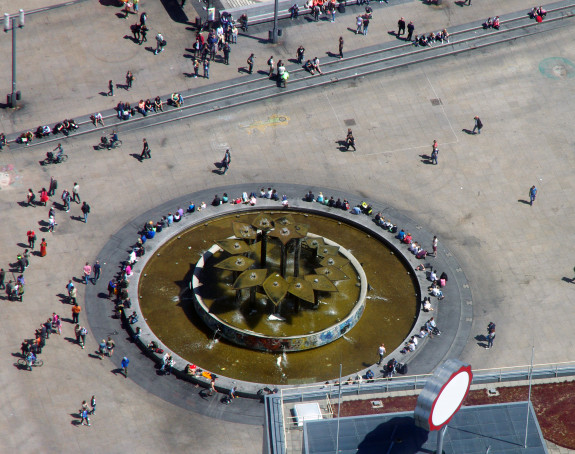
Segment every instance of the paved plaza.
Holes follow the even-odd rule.
[[[93,358],[100,326],[89,326],[85,351],[74,343],[73,325],[65,322],[62,336],[52,335],[41,355],[45,365],[30,372],[14,368],[21,343],[54,311],[70,319],[70,306],[59,302],[69,279],[80,278],[85,261],[93,263],[106,243],[130,221],[155,207],[206,188],[244,185],[246,191],[257,190],[260,182],[275,181],[279,193],[283,185],[298,184],[351,193],[380,206],[391,206],[438,236],[440,255],[448,250],[457,258],[472,290],[473,331],[460,358],[478,369],[529,364],[533,345],[536,364],[573,361],[574,260],[569,249],[575,230],[575,210],[570,198],[575,193],[572,114],[575,97],[575,76],[571,68],[560,78],[548,70],[552,57],[575,62],[575,52],[569,27],[487,48],[244,106],[146,129],[121,132],[122,149],[94,152],[100,133],[61,140],[69,161],[58,166],[42,167],[38,163],[55,144],[0,152],[0,208],[2,227],[0,266],[6,270],[26,244],[26,231],[32,228],[49,243],[47,257],[33,256],[25,275],[27,285],[23,303],[1,300],[0,355],[4,362],[0,376],[2,413],[0,443],[4,452],[167,452],[199,450],[209,453],[260,453],[263,445],[263,406],[254,401],[240,401],[224,407],[217,398],[199,399],[197,388],[181,386],[174,377],[156,376],[153,366],[134,361],[130,379],[115,372],[124,353],[133,358],[140,355],[118,323],[114,336],[119,349],[110,360]],[[470,8],[448,0],[440,8],[421,1],[376,6],[368,37],[353,35],[355,16],[351,8],[334,23],[300,21],[285,27],[283,41],[277,45],[266,44],[267,26],[255,27],[232,48],[230,66],[213,64],[210,80],[188,78],[192,61],[186,57],[194,36],[189,25],[173,22],[160,1],[141,0],[151,26],[149,41],[161,30],[169,45],[158,57],[124,37],[136,19],[118,19],[118,9],[103,1],[87,2],[28,17],[25,29],[18,31],[19,83],[24,107],[16,111],[0,109],[0,131],[11,133],[111,108],[120,100],[135,101],[235,78],[251,52],[257,53],[256,69],[264,71],[269,54],[282,59],[294,58],[296,48],[303,42],[307,56],[328,60],[327,51],[336,52],[338,36],[344,36],[349,51],[396,39],[390,33],[401,16],[416,22],[416,33],[475,22],[534,6],[519,0],[476,0]],[[71,212],[57,211],[55,233],[41,232],[49,209],[25,207],[27,189],[47,187],[51,176],[58,178],[59,192],[79,182],[81,198],[92,206],[87,225],[79,221],[80,205],[72,204]],[[77,283],[82,324],[88,311],[111,313],[110,303],[102,299],[84,301],[84,284]],[[77,426],[77,410],[95,393],[99,406],[90,428]],[[102,96],[109,78],[122,85],[127,69],[137,76],[132,91],[118,89],[114,98]],[[497,336],[492,350],[480,348],[475,336],[483,334],[489,321],[497,322]],[[10,57],[0,59],[0,98],[10,91]],[[359,147],[356,153],[339,151],[338,141],[344,138],[350,122]],[[228,146],[232,151],[231,169],[224,177],[214,170]],[[143,136],[149,141],[153,159],[140,162],[131,154],[140,153]],[[439,165],[425,163],[434,139],[439,140]],[[171,379],[174,383],[171,396],[148,391]],[[10,56],[10,33],[0,39],[0,55]],[[480,135],[470,135],[475,114],[485,125]],[[533,184],[540,190],[533,206],[528,205],[528,190]],[[374,360],[379,339],[374,339],[372,351],[365,352],[366,361]],[[20,6],[3,0],[3,11],[15,13]],[[49,5],[45,0],[27,0],[31,8]],[[195,14],[189,1],[184,10],[192,22]]]

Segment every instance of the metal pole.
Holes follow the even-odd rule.
[[[279,0],[275,0],[274,5],[274,19],[273,34],[272,41],[274,44],[278,42],[278,20],[279,4]]]
[[[447,429],[447,425],[445,425],[438,431],[437,436],[437,447],[436,454],[443,454],[443,446],[444,436]]]
[[[526,450],[527,446],[528,431],[529,419],[530,405],[531,401],[532,377],[533,364],[534,356],[534,346],[532,346],[531,367],[530,366],[529,381],[529,385],[528,398],[526,420],[526,430],[524,443],[524,447]]]
[[[16,29],[17,27],[15,23],[15,17],[12,20],[12,82],[11,105],[12,108],[16,107]]]
[[[339,451],[339,441],[340,421],[341,399],[341,391],[342,385],[341,381],[342,377],[342,364],[340,364],[339,379],[339,388],[338,405],[337,426],[336,445],[336,449],[335,453],[337,454]]]

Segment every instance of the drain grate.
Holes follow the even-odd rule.
[[[435,106],[442,105],[442,102],[440,98],[435,98],[430,100],[432,105]]]
[[[356,125],[356,121],[353,119],[347,119],[343,121],[346,126],[352,126]]]

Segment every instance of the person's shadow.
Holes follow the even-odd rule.
[[[529,201],[522,199],[518,199],[518,203],[522,203],[527,205],[531,205]]]
[[[344,140],[338,140],[335,142],[338,146],[338,148],[340,152],[344,152],[348,151],[347,142]]]
[[[455,1],[454,4],[458,6],[462,7],[466,6],[466,1],[464,0],[458,0],[460,1]]]
[[[142,158],[141,158],[140,154],[134,153],[132,153],[129,155],[136,159],[140,162],[142,162]]]
[[[487,342],[487,338],[485,335],[481,334],[474,337],[477,342],[478,340],[477,345],[483,348],[485,348],[488,346]]]
[[[74,418],[71,422],[72,425],[76,426],[80,426],[81,424],[81,414],[77,413],[72,413],[69,415],[73,418]]]
[[[421,156],[420,154],[421,161],[423,164],[432,165],[433,163],[432,159],[431,161],[431,156],[426,154],[422,154]]]
[[[462,128],[462,132],[464,132],[469,135],[476,135],[474,134],[476,133],[471,130],[464,128],[463,130]]]
[[[139,40],[132,36],[128,35],[124,35],[123,39],[130,40],[134,43],[137,44],[139,44]]]

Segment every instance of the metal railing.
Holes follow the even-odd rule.
[[[472,385],[492,384],[519,381],[528,381],[530,376],[534,380],[554,379],[565,377],[575,377],[575,361],[513,366],[488,369],[477,369],[473,371],[473,378]],[[286,431],[293,426],[293,417],[284,413],[284,402],[301,402],[319,400],[331,401],[333,405],[339,393],[340,385],[335,383],[321,385],[314,385],[300,386],[296,388],[282,388],[278,394],[266,396],[266,399],[275,400],[281,408],[281,419],[277,418],[281,423],[283,427],[271,434],[272,453],[287,453],[287,438]],[[430,374],[402,376],[395,375],[391,378],[383,378],[342,383],[341,390],[343,397],[357,396],[363,394],[384,393],[422,389],[425,385]],[[274,440],[274,434],[283,438],[279,440]],[[280,449],[274,450],[274,445]]]

